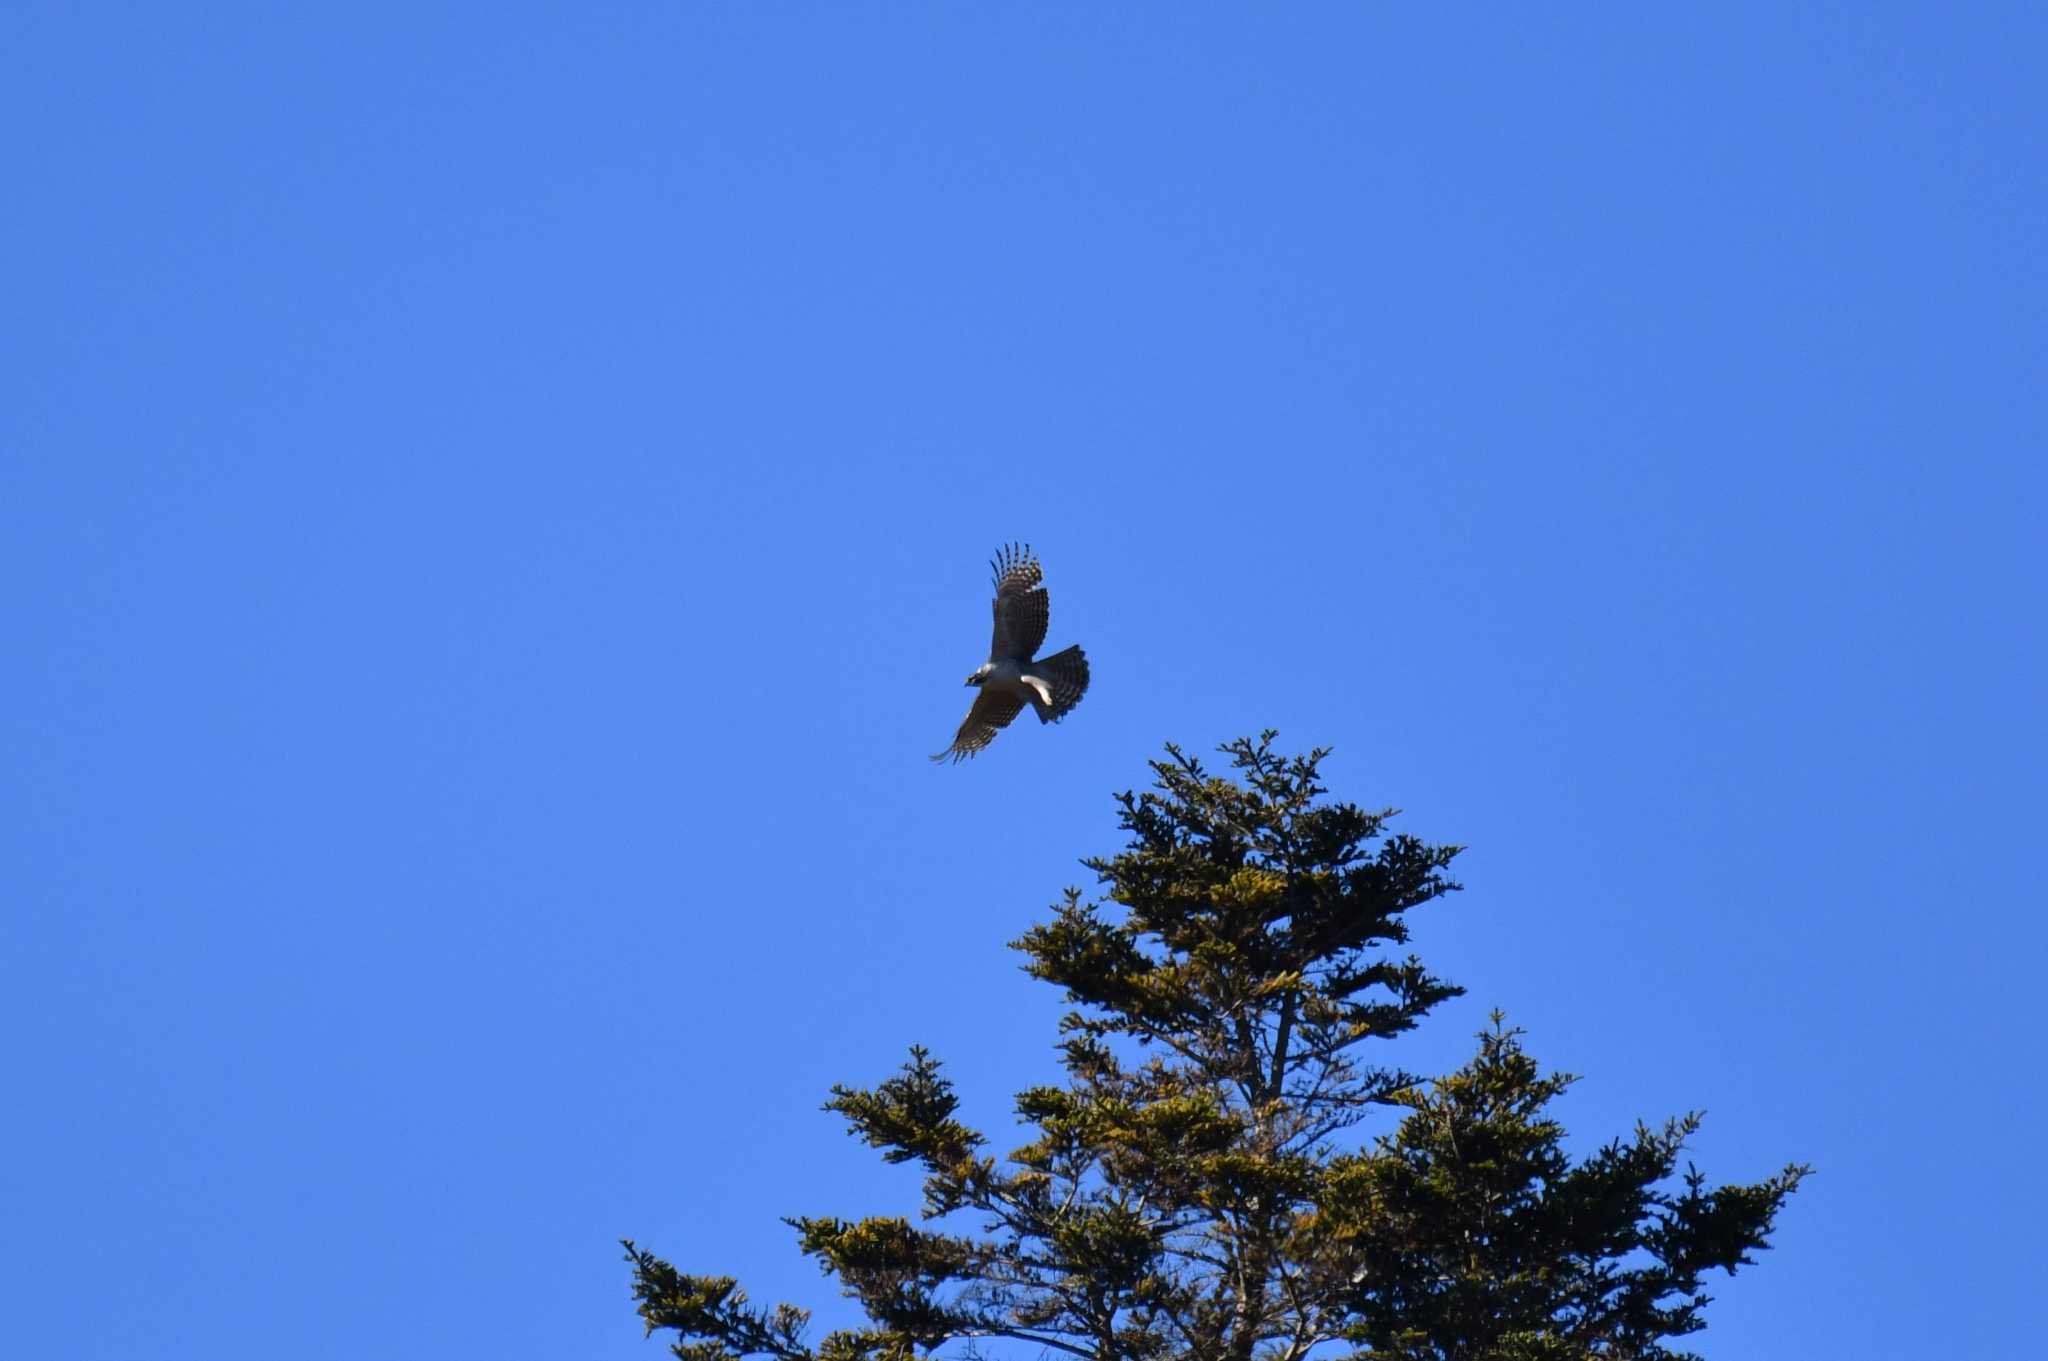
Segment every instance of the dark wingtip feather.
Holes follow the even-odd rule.
[[[1010,541],[999,546],[998,554],[990,563],[993,582],[999,586],[1005,576],[1019,568],[1036,562],[1035,551],[1030,543],[1021,541]]]

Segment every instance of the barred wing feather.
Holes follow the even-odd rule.
[[[1028,545],[1006,545],[991,565],[994,573],[993,630],[990,659],[1010,658],[1029,659],[1042,644],[1049,628],[1049,597],[1043,586],[1043,569]]]
[[[1010,723],[1022,709],[1024,701],[1020,695],[985,689],[980,691],[949,748],[931,757],[934,762],[959,761],[975,755],[989,745],[999,731]]]

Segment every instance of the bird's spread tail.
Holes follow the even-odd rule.
[[[1057,721],[1078,704],[1086,692],[1090,679],[1089,666],[1082,649],[1077,645],[1031,663],[1028,675],[1043,679],[1050,702],[1033,706],[1042,722]]]

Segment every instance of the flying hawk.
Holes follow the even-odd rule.
[[[949,748],[931,758],[934,762],[959,761],[979,753],[1029,703],[1042,723],[1057,721],[1081,701],[1090,680],[1088,664],[1079,645],[1035,661],[1033,655],[1045,639],[1049,618],[1049,600],[1043,585],[1043,571],[1029,545],[1004,547],[991,564],[996,592],[993,603],[994,629],[989,659],[965,680],[980,690]]]

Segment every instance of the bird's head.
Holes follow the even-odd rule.
[[[969,686],[980,686],[994,670],[992,664],[985,663],[967,677],[965,684]]]

